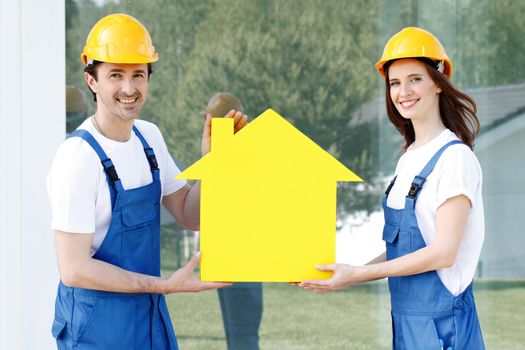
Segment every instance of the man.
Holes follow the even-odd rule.
[[[160,206],[161,202],[183,227],[199,229],[199,212],[200,192],[198,184],[193,187],[174,179],[179,172],[167,150],[159,129],[151,123],[137,119],[146,100],[152,63],[159,60],[148,32],[144,26],[133,17],[121,14],[114,14],[101,19],[91,30],[81,57],[85,66],[85,80],[92,92],[97,105],[95,114],[83,122],[60,147],[55,157],[48,179],[48,190],[53,213],[52,225],[55,232],[57,254],[61,280],[57,294],[55,316],[52,332],[60,349],[177,349],[177,343],[163,294],[178,292],[194,292],[228,286],[224,283],[200,282],[192,272],[199,262],[199,253],[183,267],[167,278],[160,278]],[[210,118],[206,119],[203,133],[202,154],[210,151]],[[247,117],[233,110],[227,116],[235,119],[236,131],[245,125]]]
[[[263,310],[262,283],[258,282],[249,283],[245,282],[240,282],[225,288],[219,289],[218,293],[228,350],[259,350],[259,327],[261,322]],[[209,101],[205,110],[206,115],[213,117],[222,117],[232,110],[244,112],[242,104],[238,98],[232,94],[225,92],[219,92],[212,96]]]

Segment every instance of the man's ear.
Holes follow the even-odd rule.
[[[84,78],[86,82],[89,87],[93,92],[93,93],[97,93],[97,82],[94,77],[86,72],[84,72]]]

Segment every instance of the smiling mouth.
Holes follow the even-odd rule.
[[[419,99],[416,99],[412,100],[404,101],[400,102],[400,105],[404,108],[409,108],[411,107],[419,101]]]
[[[126,105],[130,105],[134,103],[138,100],[138,96],[134,96],[130,97],[126,97],[126,98],[121,97],[117,97],[116,99],[118,102]]]

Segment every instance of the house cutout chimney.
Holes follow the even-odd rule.
[[[234,118],[212,118],[211,123],[212,123],[211,138],[211,150],[218,150],[227,142],[233,137],[234,133]]]

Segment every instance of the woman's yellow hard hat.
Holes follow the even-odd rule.
[[[91,60],[113,63],[127,63],[134,64],[158,62],[159,56],[155,51],[149,32],[138,20],[131,16],[124,14],[111,14],[101,19],[94,25],[89,34],[83,51],[81,55],[82,64],[86,65]]]
[[[447,55],[445,49],[437,38],[429,32],[423,29],[416,27],[406,27],[390,38],[385,46],[381,59],[374,65],[381,75],[385,78],[384,65],[389,61],[404,58],[415,58],[420,57],[442,62],[444,66],[443,72],[447,77],[452,77],[452,62]]]

